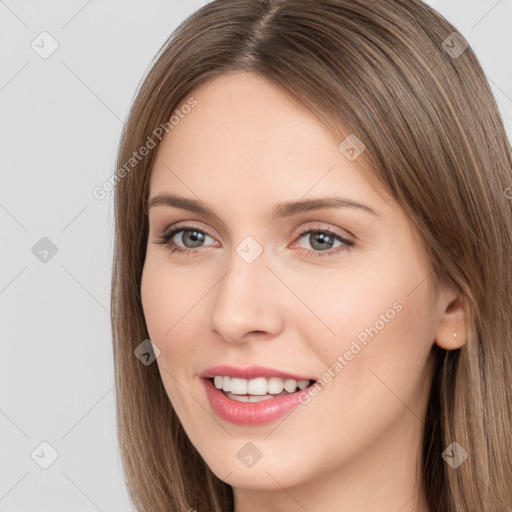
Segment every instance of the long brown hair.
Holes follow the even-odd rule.
[[[233,511],[233,489],[214,475],[189,440],[165,392],[156,364],[143,365],[133,352],[148,336],[141,303],[140,286],[148,234],[146,203],[151,170],[163,126],[172,130],[171,116],[189,101],[197,85],[229,72],[255,72],[295,97],[342,140],[353,133],[367,146],[359,161],[367,163],[374,176],[408,214],[424,245],[436,284],[455,283],[466,298],[468,321],[465,344],[458,350],[446,351],[435,345],[436,357],[423,439],[421,485],[424,499],[433,512],[503,512],[512,508],[512,200],[512,152],[497,105],[476,55],[447,20],[419,0],[214,0],[190,15],[165,42],[138,91],[123,131],[118,154],[115,194],[115,235],[111,303],[119,443],[128,489],[137,511],[163,512],[194,509],[207,512]],[[468,459],[455,470],[440,455],[454,441],[468,453]],[[130,160],[144,145],[149,149],[143,159]]]

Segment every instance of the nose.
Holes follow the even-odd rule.
[[[230,260],[229,267],[214,288],[211,300],[213,304],[210,315],[210,328],[225,341],[231,343],[236,343],[273,338],[279,335],[283,328],[286,311],[286,297],[284,297],[285,287],[270,269],[264,251],[254,262],[247,262],[233,250],[233,256]]]

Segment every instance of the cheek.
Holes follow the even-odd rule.
[[[429,357],[431,353],[432,342],[429,329],[429,320],[426,316],[423,302],[410,296],[400,300],[400,306],[390,314],[385,314],[388,303],[384,302],[381,308],[372,309],[373,313],[384,313],[384,321],[376,314],[360,328],[361,323],[352,329],[353,335],[342,339],[343,347],[331,356],[331,360],[340,363],[332,370],[339,370],[337,378],[333,380],[333,391],[357,417],[365,418],[377,425],[383,425],[409,409],[421,418],[430,381]]]
[[[199,353],[198,348],[203,342],[207,333],[201,328],[205,323],[205,313],[202,301],[208,289],[205,285],[204,278],[200,279],[197,273],[193,274],[171,268],[167,262],[155,258],[146,260],[141,282],[141,299],[147,328],[150,339],[160,348],[160,355],[157,361],[163,381],[171,398],[176,392],[177,387],[190,379],[193,375],[193,362]]]
[[[158,258],[154,257],[146,259],[141,281],[141,297],[145,320],[151,339],[156,342],[159,340],[167,345],[174,335],[175,331],[187,322],[188,317],[187,313],[199,299],[198,293],[200,289],[193,282],[180,280],[178,271],[172,269]]]
[[[187,381],[188,377],[187,373],[192,345],[185,331],[192,313],[190,302],[197,299],[190,287],[181,287],[176,284],[176,275],[170,272],[169,267],[147,259],[144,268],[141,283],[141,299],[147,328],[150,339],[158,346],[160,353],[156,361],[166,394],[179,417],[186,415],[187,408],[184,400],[182,386],[188,387]]]
[[[414,257],[397,259],[389,256],[379,255],[374,265],[366,264],[358,270],[339,269],[339,278],[317,280],[316,289],[311,281],[303,284],[295,283],[295,290],[314,314],[295,315],[296,327],[308,341],[311,350],[323,365],[325,371],[323,380],[331,382],[328,386],[336,393],[342,393],[346,401],[351,396],[358,401],[365,392],[373,402],[376,396],[396,401],[390,389],[395,390],[402,396],[411,398],[416,386],[420,385],[425,376],[424,372],[434,340],[434,325],[428,311],[428,280],[424,279],[428,272]],[[386,261],[384,273],[382,261]]]

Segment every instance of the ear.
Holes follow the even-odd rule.
[[[440,314],[435,337],[435,341],[437,345],[446,350],[451,350],[460,348],[466,343],[467,331],[467,321],[465,309],[465,299],[461,291],[455,288],[450,288],[442,291],[439,300]]]

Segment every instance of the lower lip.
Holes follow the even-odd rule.
[[[242,402],[233,400],[229,398],[220,390],[216,388],[214,384],[210,379],[202,378],[203,384],[205,388],[207,397],[212,408],[218,416],[225,420],[235,424],[244,425],[255,425],[267,423],[277,420],[284,416],[296,407],[301,404],[299,397],[304,390],[294,392],[288,395],[277,396],[274,398],[263,400],[259,402]]]

